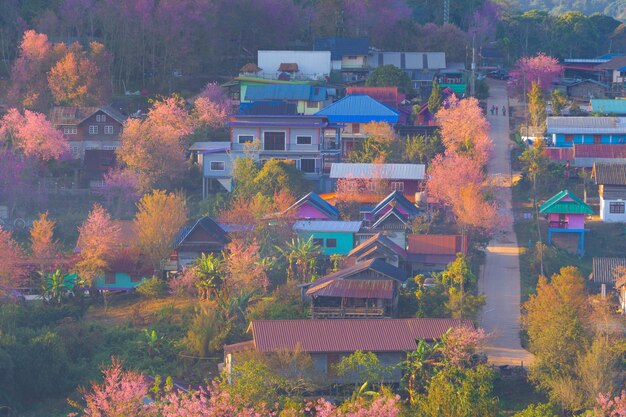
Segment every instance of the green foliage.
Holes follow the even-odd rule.
[[[372,352],[365,352],[358,350],[352,354],[344,357],[341,361],[333,366],[334,372],[344,381],[360,385],[364,383],[374,383],[383,382],[386,377],[390,374],[390,370],[381,364],[377,355]]]
[[[372,137],[368,137],[358,142],[348,155],[347,161],[351,163],[369,163],[385,161],[386,162],[390,162],[392,157],[393,151],[390,143],[381,141]]]
[[[233,194],[238,197],[252,198],[258,191],[255,184],[255,180],[260,171],[256,162],[251,157],[246,157],[242,158],[238,158],[233,161]]]
[[[156,276],[154,276],[146,280],[138,286],[137,285],[136,290],[142,297],[149,298],[162,298],[168,294],[168,286],[166,281]]]
[[[561,91],[557,89],[553,89],[551,93],[551,106],[554,116],[560,116],[563,109],[567,104],[567,100]]]
[[[441,88],[437,82],[436,78],[433,78],[431,94],[428,100],[428,111],[433,115],[437,113],[440,108],[442,104],[443,98],[443,94]]]
[[[441,282],[441,278],[438,276],[433,276],[434,283],[430,285],[424,285],[425,276],[420,274],[415,276],[414,279],[416,286],[413,294],[417,301],[417,309],[415,315],[418,317],[444,317],[449,314],[445,307],[445,303],[448,297],[447,289]]]
[[[546,122],[546,105],[543,96],[543,90],[538,82],[533,81],[528,96],[528,109],[530,116],[531,125],[537,129],[543,134],[546,128],[545,124]]]
[[[515,414],[513,417],[559,417],[554,410],[554,406],[549,403],[544,404],[531,404],[525,409]]]
[[[475,317],[485,303],[486,300],[484,295],[474,295],[470,291],[476,289],[477,279],[471,270],[467,258],[463,255],[457,253],[457,258],[453,263],[449,264],[446,270],[441,273],[441,283],[448,288],[448,299],[445,304],[447,309],[454,318],[460,318]]]
[[[442,144],[441,137],[437,134],[433,135],[427,136],[420,135],[407,137],[404,142],[401,154],[401,161],[405,163],[416,163],[427,164],[439,153],[443,153],[445,149]]]
[[[409,94],[413,91],[412,84],[410,79],[403,70],[393,65],[384,65],[377,68],[370,74],[366,81],[366,86],[393,87],[398,87],[399,91],[404,93]]]
[[[216,295],[221,288],[223,283],[224,272],[224,263],[223,259],[218,258],[212,253],[208,255],[202,253],[200,258],[197,258],[195,262],[195,272],[198,278],[197,285],[199,290],[200,298],[208,299]]]
[[[186,354],[203,358],[207,356],[211,353],[219,350],[223,347],[229,328],[228,323],[224,323],[213,304],[203,304],[197,307],[189,325],[188,331],[186,336],[181,342]]]
[[[281,160],[272,159],[265,163],[254,180],[256,190],[266,196],[273,197],[275,193],[282,191],[286,191],[295,196],[303,195],[310,191],[311,183],[304,178],[304,173],[296,168],[295,161]]]
[[[300,301],[300,288],[297,287],[295,282],[291,281],[277,287],[273,292],[270,297],[266,297],[256,302],[248,307],[247,316],[247,321],[258,320],[302,319],[308,316]]]
[[[476,98],[480,100],[487,100],[490,96],[488,83],[484,80],[476,80],[475,82],[476,94]]]
[[[248,360],[234,365],[230,376],[225,374],[221,386],[233,396],[238,396],[242,404],[249,405],[256,405],[261,403],[270,404],[275,403],[280,396],[279,393],[283,384],[281,379],[273,372],[265,361],[257,360]]]

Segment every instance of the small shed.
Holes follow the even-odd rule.
[[[563,190],[549,199],[541,205],[539,212],[545,215],[548,221],[548,243],[551,243],[553,233],[575,233],[579,235],[578,250],[581,256],[584,252],[585,215],[593,214],[592,208],[571,192],[567,190]]]

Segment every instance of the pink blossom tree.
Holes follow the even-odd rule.
[[[477,328],[460,326],[458,327],[452,327],[446,334],[443,339],[443,343],[441,349],[442,354],[447,362],[454,366],[468,366],[472,357],[484,341],[489,335],[481,328]]]
[[[622,391],[621,394],[612,398],[610,394],[598,393],[597,404],[593,411],[590,415],[594,417],[626,417],[626,391]]]
[[[426,185],[428,196],[437,202],[451,206],[459,196],[461,189],[469,184],[482,184],[485,179],[480,163],[468,156],[454,153],[445,155],[438,154],[431,162],[428,169],[428,180]]]
[[[217,83],[208,83],[198,96],[194,102],[195,110],[195,114],[199,121],[200,125],[216,128],[223,127],[228,114],[232,111],[232,105],[229,98]]]
[[[530,89],[533,82],[538,82],[543,91],[550,91],[552,82],[562,75],[564,69],[556,58],[541,53],[533,57],[522,57],[516,63],[513,70],[509,72],[510,78],[508,85],[509,89],[526,95]]]
[[[22,114],[16,109],[12,107],[0,121],[0,144],[4,143],[8,147],[18,150],[27,157],[33,157],[45,161],[53,159],[58,159],[66,153],[69,149],[68,144],[63,136],[62,132],[58,130],[46,119],[45,115],[27,110]]]
[[[133,208],[140,197],[138,181],[137,175],[133,172],[127,169],[114,168],[104,174],[104,184],[96,190],[104,199],[104,204],[113,214],[117,218],[130,216],[133,212]]]

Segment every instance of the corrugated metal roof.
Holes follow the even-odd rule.
[[[297,346],[304,352],[314,353],[351,352],[358,350],[369,352],[386,352],[409,351],[413,350],[417,347],[416,339],[433,340],[440,339],[451,327],[473,327],[473,323],[469,320],[462,320],[443,318],[410,318],[408,319],[377,319],[289,320],[265,320],[253,321],[250,326],[252,331],[256,348],[260,352],[292,351]]]
[[[393,299],[394,295],[394,282],[390,280],[334,280],[310,287],[305,294],[316,297],[331,297],[360,298]]]
[[[339,210],[335,207],[323,199],[315,192],[310,192],[295,203],[287,209],[284,213],[308,203],[312,205],[330,218],[335,220],[339,218]]]
[[[343,178],[366,179],[377,179],[420,180],[424,179],[425,173],[425,166],[422,164],[383,164],[361,163],[334,163],[331,165],[330,178],[336,179]]]
[[[626,144],[623,145],[619,144],[574,144],[574,158],[626,158]]]
[[[282,101],[256,101],[254,102],[241,102],[239,108],[239,113],[242,115],[298,115],[297,107],[297,103],[293,103]]]
[[[362,221],[342,221],[320,220],[300,220],[294,223],[293,229],[294,231],[309,232],[334,232],[357,233],[360,229],[362,225]]]
[[[368,63],[373,69],[383,65],[393,65],[399,68],[407,70],[420,70],[424,69],[439,70],[446,68],[446,59],[445,52],[372,52],[369,56]]]
[[[623,114],[626,114],[626,100],[620,99],[591,99],[591,107],[593,112],[598,113]]]
[[[583,134],[587,133],[591,134],[614,133],[626,133],[626,118],[622,117],[574,117],[570,116],[560,117],[548,117],[546,123],[548,134]]]
[[[324,282],[328,282],[334,280],[348,279],[366,270],[370,269],[380,274],[402,282],[406,281],[407,276],[405,271],[387,263],[383,259],[375,258],[348,267],[332,273],[321,278],[310,284],[311,285],[318,285]]]
[[[376,100],[367,95],[358,95],[349,95],[339,100],[316,113],[316,116],[326,116],[331,122],[346,123],[360,123],[379,122],[398,123],[399,112]]]
[[[614,185],[626,185],[626,164],[595,164],[593,169],[593,173],[597,184]]]
[[[600,64],[596,66],[596,68],[601,69],[607,69],[611,70],[616,69],[622,67],[626,65],[626,56],[612,56],[609,61]]]
[[[552,197],[542,204],[539,211],[542,214],[548,214],[552,213],[563,214],[593,214],[592,208],[575,195],[567,190],[563,190]],[[570,197],[571,201],[567,200],[563,200]]]
[[[552,147],[550,148],[545,148],[544,153],[550,161],[565,161],[574,159],[574,148],[556,148]]]
[[[615,280],[614,272],[616,267],[626,267],[626,258],[604,257],[593,257],[593,265],[592,280],[597,283],[613,284]]]
[[[408,248],[407,252],[410,254],[431,255],[455,255],[460,252],[463,253],[467,253],[467,236],[455,235],[437,235],[411,234],[408,237]]]
[[[369,248],[375,245],[382,245],[387,247],[399,255],[403,257],[407,257],[407,252],[401,247],[384,235],[379,232],[368,239],[364,241],[359,245],[353,249],[349,252],[348,256],[355,256],[359,254],[363,253]]]
[[[343,56],[360,55],[368,55],[369,49],[369,38],[343,38],[331,37],[329,38],[319,38],[314,41],[314,49],[318,51],[330,51],[331,55],[331,60],[335,61],[337,60],[341,60]]]
[[[245,97],[246,100],[295,100],[318,101],[322,101],[326,100],[327,94],[326,87],[321,87],[309,85],[285,84],[268,84],[270,85],[248,86]]]

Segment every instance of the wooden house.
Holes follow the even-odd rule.
[[[455,261],[457,254],[467,254],[468,248],[467,236],[455,235],[409,234],[408,238],[407,251],[407,269],[414,273],[427,274],[431,272],[439,272],[445,270],[448,264]]]
[[[572,193],[567,190],[563,190],[549,199],[541,205],[539,212],[545,215],[548,221],[548,243],[552,243],[552,235],[555,233],[573,233],[578,234],[578,252],[584,255],[585,216],[593,213],[592,208]]]
[[[256,320],[251,322],[248,331],[253,336],[251,341],[224,346],[224,370],[231,373],[233,364],[237,362],[237,357],[241,352],[252,351],[268,355],[298,350],[310,355],[313,363],[313,372],[317,373],[328,383],[344,382],[349,383],[363,383],[354,379],[340,380],[332,368],[345,357],[357,351],[372,352],[376,354],[382,366],[394,368],[384,379],[384,383],[400,383],[402,376],[401,369],[397,365],[406,359],[406,353],[415,350],[419,340],[437,341],[452,327],[473,327],[471,320],[463,320],[444,318],[406,318],[379,320],[365,319],[305,320]],[[367,381],[374,384],[383,381]]]
[[[282,214],[298,220],[339,220],[339,210],[323,199],[316,193],[310,192],[295,203],[282,213]]]
[[[626,258],[606,257],[594,257],[592,261],[593,265],[592,273],[590,277],[593,283],[602,287],[602,293],[605,294],[607,287],[615,289],[618,293],[622,314],[626,311]]]
[[[396,267],[401,267],[406,260],[407,256],[406,250],[398,245],[382,233],[378,233],[364,241],[348,253],[343,262],[344,267],[356,265],[356,264],[378,258],[383,260],[387,263]]]
[[[178,270],[190,265],[203,254],[220,254],[223,250],[230,240],[228,235],[221,226],[209,217],[202,217],[196,223],[191,226],[183,228],[176,239],[174,245],[174,249],[165,269],[170,270]]]
[[[425,184],[425,165],[421,164],[386,164],[364,163],[332,163],[330,173],[330,179],[335,180],[341,180],[345,182],[346,187],[355,192],[362,194],[367,193],[375,195],[390,193],[397,191],[402,194],[414,197],[415,193],[423,191]]]
[[[354,247],[355,237],[356,233],[361,229],[362,221],[342,221],[320,220],[300,220],[295,222],[293,229],[299,237],[306,240],[312,238],[314,243],[320,247],[323,255],[347,255]]]
[[[594,164],[592,175],[599,188],[600,206],[600,217],[605,222],[626,222],[626,164],[601,164]]]
[[[380,259],[376,258],[337,271],[304,286],[306,290],[305,294],[311,301],[311,318],[353,318],[376,317],[391,317],[396,314],[399,286],[406,282],[407,276],[404,271]]]

